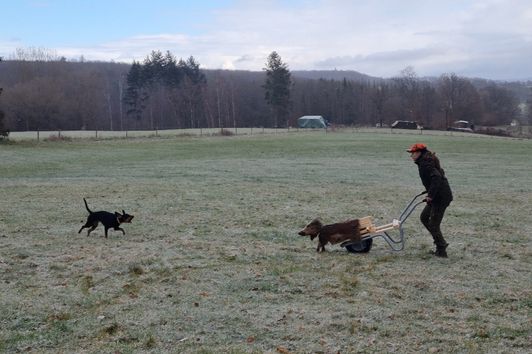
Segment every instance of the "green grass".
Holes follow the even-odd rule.
[[[120,352],[186,353],[339,352],[528,352],[531,338],[531,261],[532,141],[471,136],[353,133],[349,131],[326,134],[320,132],[255,136],[151,138],[38,142],[24,141],[0,144],[0,351],[109,353]],[[436,259],[426,255],[432,247],[431,238],[418,221],[419,210],[408,219],[406,249],[395,254],[378,238],[369,254],[355,256],[336,246],[327,245],[328,253],[316,254],[315,243],[296,235],[298,230],[317,215],[326,223],[373,214],[379,224],[395,219],[412,196],[422,190],[417,171],[405,150],[412,142],[425,141],[440,157],[456,196],[441,226],[450,245],[448,259]],[[125,225],[126,236],[112,231],[106,240],[101,226],[89,237],[76,233],[87,217],[82,198],[86,197],[92,210],[125,211],[135,215],[134,223]]]

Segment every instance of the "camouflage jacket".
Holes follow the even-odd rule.
[[[427,196],[432,199],[432,203],[444,205],[445,204],[449,204],[453,199],[453,195],[444,171],[439,165],[428,151],[424,151],[421,155],[415,162],[418,166],[420,178],[427,192]]]

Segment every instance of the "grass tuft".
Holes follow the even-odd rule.
[[[94,287],[94,281],[92,276],[90,275],[84,275],[80,280],[80,287],[83,294],[88,294],[90,289]]]
[[[128,272],[133,275],[141,275],[145,273],[145,271],[143,267],[141,265],[137,264],[130,264],[128,268]]]

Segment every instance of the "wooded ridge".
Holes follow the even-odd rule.
[[[531,82],[500,82],[460,77],[454,74],[443,74],[437,78],[419,78],[411,67],[407,68],[396,77],[387,79],[373,77],[353,71],[291,71],[290,97],[286,119],[278,122],[265,98],[265,71],[206,70],[192,57],[178,60],[169,53],[154,52],[143,61],[130,64],[103,62],[75,62],[63,60],[5,60],[0,63],[0,87],[4,88],[0,101],[0,110],[4,112],[4,126],[13,131],[65,129],[115,130],[231,127],[280,127],[295,126],[297,118],[304,115],[322,115],[335,125],[386,126],[397,120],[415,121],[426,128],[445,129],[457,120],[466,120],[478,125],[508,125],[513,119],[527,125],[531,120]]]

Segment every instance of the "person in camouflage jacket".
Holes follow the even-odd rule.
[[[431,254],[440,257],[447,257],[446,251],[448,244],[442,234],[440,227],[445,211],[453,199],[453,195],[444,171],[441,167],[440,162],[434,153],[428,150],[426,145],[421,143],[416,143],[407,150],[410,154],[414,162],[418,165],[419,173],[422,183],[426,189],[427,195],[424,201],[427,203],[420,216],[420,220],[433,237],[436,247],[436,251],[431,251]]]

